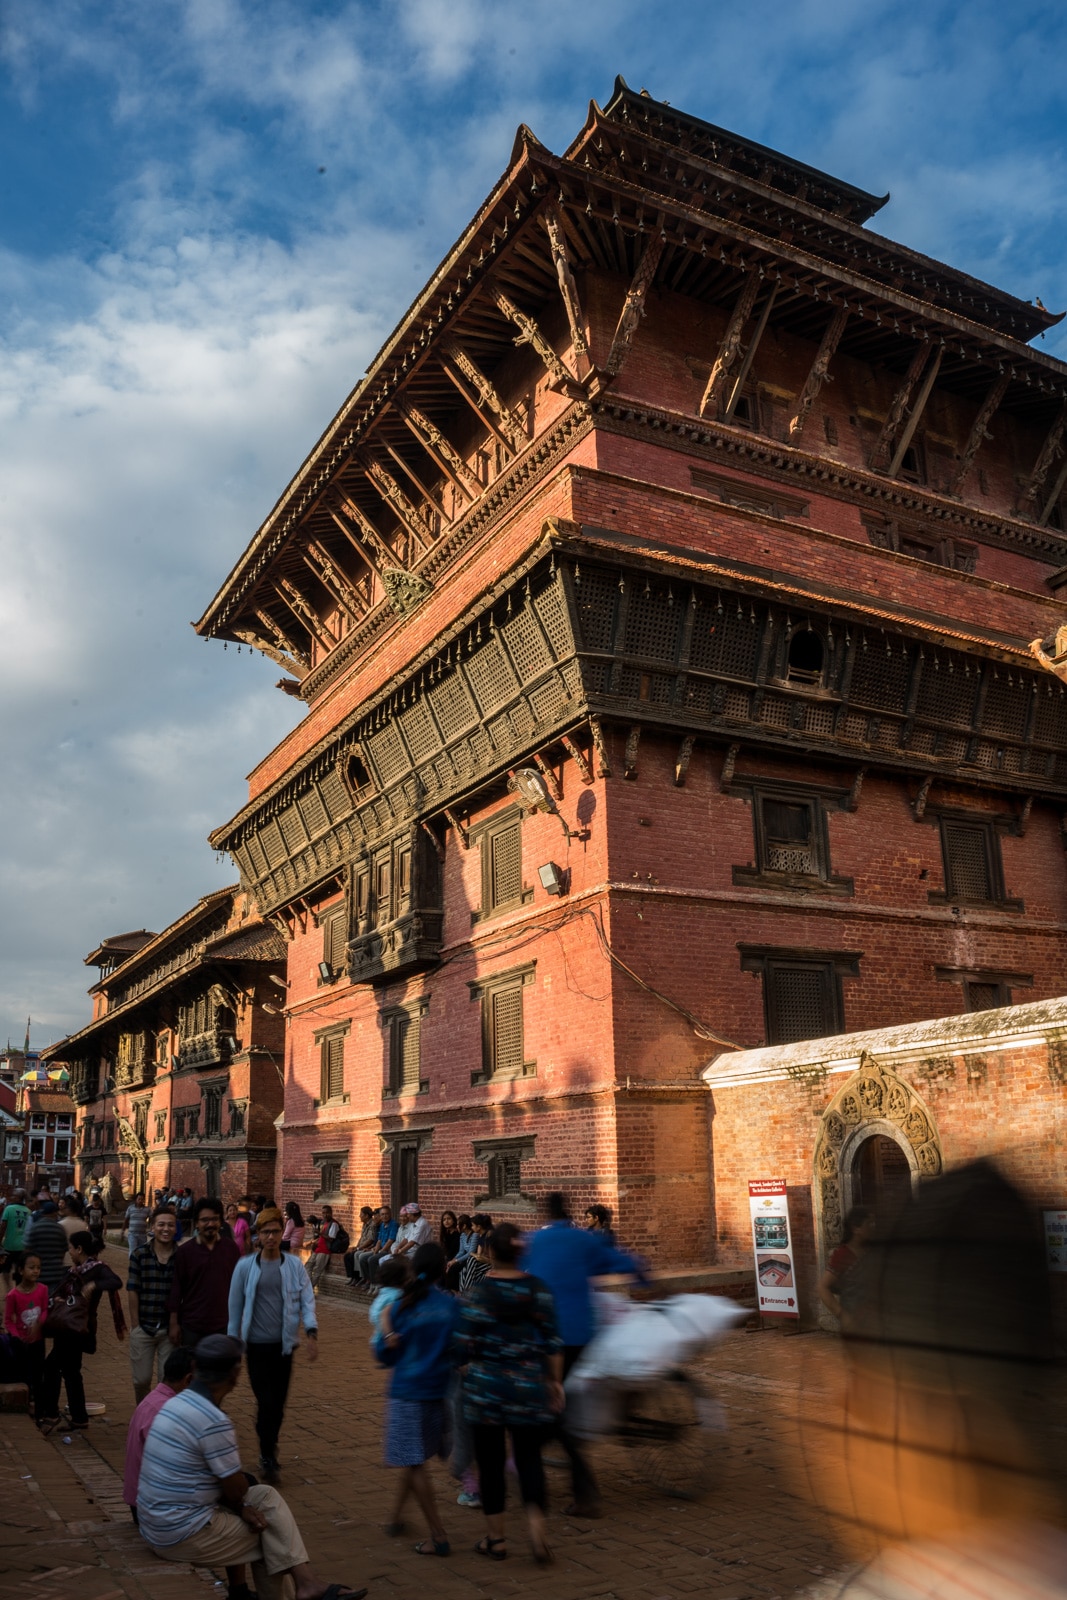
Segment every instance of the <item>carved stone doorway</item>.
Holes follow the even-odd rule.
[[[897,1204],[924,1179],[942,1171],[942,1153],[937,1128],[928,1106],[909,1083],[865,1053],[858,1069],[834,1096],[823,1115],[814,1153],[814,1189],[820,1274],[829,1255],[841,1240],[843,1218],[854,1204],[873,1204],[876,1210]]]

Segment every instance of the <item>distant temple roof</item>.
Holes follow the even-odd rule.
[[[84,958],[84,965],[97,966],[110,960],[126,958],[139,950],[157,936],[148,930],[143,929],[107,937]]]

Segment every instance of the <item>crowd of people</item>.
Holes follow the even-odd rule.
[[[352,1600],[363,1591],[317,1581],[291,1514],[277,1491],[279,1442],[297,1347],[313,1362],[319,1352],[316,1295],[333,1254],[341,1258],[349,1286],[367,1300],[373,1353],[389,1371],[383,1461],[399,1473],[387,1534],[403,1535],[405,1508],[414,1498],[430,1533],[414,1547],[419,1554],[446,1556],[452,1549],[426,1465],[435,1457],[449,1459],[461,1507],[483,1508],[486,1527],[476,1551],[498,1562],[509,1554],[504,1520],[507,1466],[517,1475],[533,1558],[549,1562],[542,1445],[558,1439],[570,1462],[573,1491],[568,1513],[600,1516],[599,1488],[578,1442],[566,1428],[562,1380],[594,1329],[590,1280],[607,1272],[643,1275],[641,1263],[616,1249],[607,1208],[590,1207],[583,1228],[572,1224],[562,1195],[549,1196],[546,1226],[526,1234],[483,1213],[443,1212],[436,1230],[417,1205],[362,1207],[355,1241],[327,1204],[306,1220],[293,1200],[281,1211],[264,1195],[229,1204],[181,1190],[131,1198],[120,1220],[128,1256],[125,1281],[102,1259],[109,1220],[100,1194],[15,1191],[0,1210],[0,1272],[6,1280],[1,1366],[29,1387],[38,1428],[88,1428],[82,1363],[96,1353],[99,1303],[107,1296],[117,1338],[128,1342],[135,1409],[127,1444],[125,1494],[144,1539],[163,1558],[226,1567],[232,1600],[246,1597],[249,1565],[259,1596],[280,1594],[283,1574],[290,1573],[298,1600]],[[259,1476],[244,1473],[223,1403],[244,1367],[255,1399]]]

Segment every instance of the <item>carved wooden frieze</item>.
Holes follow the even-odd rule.
[[[432,585],[417,575],[394,567],[384,567],[381,574],[382,580],[390,606],[398,615],[406,615],[415,610],[418,606],[432,591]]]

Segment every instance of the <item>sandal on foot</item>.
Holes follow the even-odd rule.
[[[439,1541],[435,1539],[417,1542],[413,1548],[415,1553],[421,1555],[444,1557],[450,1555],[450,1544],[447,1538]]]
[[[507,1550],[498,1548],[499,1546],[506,1545],[506,1538],[492,1538],[487,1535],[474,1546],[475,1552],[494,1560],[501,1561],[507,1558]]]

